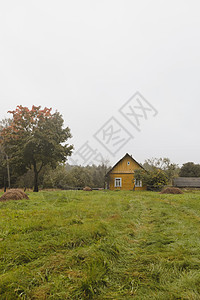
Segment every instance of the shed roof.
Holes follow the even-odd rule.
[[[200,188],[200,177],[178,177],[173,180],[173,185],[179,187],[196,187]]]

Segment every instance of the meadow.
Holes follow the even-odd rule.
[[[167,195],[154,192],[128,192],[94,191],[90,192],[78,191],[41,191],[37,193],[28,192],[30,200],[23,200],[0,202],[0,299],[10,300],[17,299],[163,299],[200,299],[200,191],[192,191],[179,195]]]

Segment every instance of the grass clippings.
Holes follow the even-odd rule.
[[[83,188],[83,191],[92,191],[92,188],[88,186],[87,186]]]
[[[24,192],[18,189],[11,189],[6,192],[0,197],[0,201],[16,200],[29,199],[28,195]]]
[[[174,187],[168,187],[166,188],[159,193],[163,194],[183,194],[182,190],[178,188]]]

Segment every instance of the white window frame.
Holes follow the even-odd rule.
[[[129,162],[128,160],[127,165],[130,165],[130,161]]]
[[[117,177],[116,179],[115,177],[115,187],[122,187],[122,178]],[[119,183],[120,184],[117,183],[118,181]]]
[[[135,178],[135,187],[142,187],[142,180],[136,180]]]

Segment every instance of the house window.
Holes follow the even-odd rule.
[[[135,187],[142,187],[142,181],[141,180],[137,180],[136,178],[135,183]]]
[[[122,182],[121,178],[115,178],[115,187],[121,187],[122,186]]]
[[[128,160],[127,165],[130,165],[130,161],[129,162]]]

